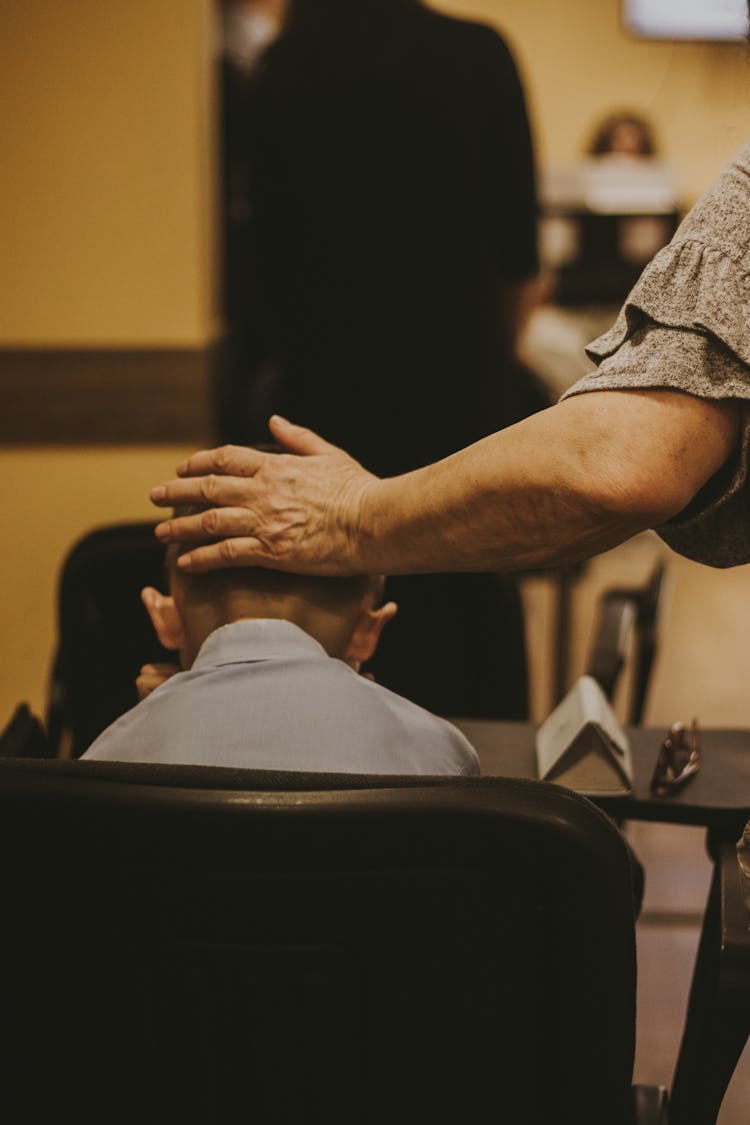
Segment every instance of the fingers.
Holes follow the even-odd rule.
[[[263,548],[259,540],[251,537],[224,539],[217,543],[197,548],[179,557],[177,567],[190,573],[203,573],[218,569],[264,565],[268,569],[275,569],[274,561]]]
[[[230,445],[226,445],[216,448],[197,452],[178,465],[177,472],[180,477],[199,476],[212,473],[245,477],[254,475],[260,467],[265,459],[274,455],[246,447]]]
[[[251,513],[247,509],[226,507],[213,509],[190,516],[174,518],[159,523],[155,529],[155,535],[161,542],[200,542],[206,540],[243,537],[247,535],[252,523]]]
[[[269,421],[269,429],[278,442],[291,452],[308,456],[312,455],[329,454],[334,451],[339,452],[338,448],[325,440],[312,430],[297,425],[278,415],[273,415]]]
[[[136,695],[139,702],[141,702],[154,690],[155,684],[153,683],[150,670],[148,666],[144,666],[136,679],[135,683]]]
[[[248,477],[255,475],[267,459],[278,455],[242,446],[226,445],[217,448],[197,452],[178,465],[177,472],[179,477],[199,477],[209,474],[224,476]],[[278,442],[290,451],[304,455],[309,455],[329,453],[338,449],[313,431],[297,425],[278,415],[273,415],[269,422],[269,429]]]
[[[152,679],[158,679],[162,682],[180,672],[180,666],[173,662],[155,662],[141,666],[140,675],[147,676]]]
[[[248,479],[256,475],[269,458],[275,459],[278,454],[237,446],[227,445],[215,449],[199,451],[177,466],[178,479],[157,485],[151,490],[150,499],[156,506],[195,505],[231,506],[246,503],[248,499]],[[306,456],[336,453],[343,455],[342,451],[312,431],[274,415],[268,424],[274,436],[289,452]]]
[[[150,496],[152,503],[158,506],[196,505],[236,506],[247,502],[252,496],[253,486],[247,477],[211,474],[205,476],[181,478],[167,482],[152,489]]]
[[[380,611],[382,615],[385,624],[392,621],[397,614],[399,608],[397,603],[393,601],[390,601],[383,606],[382,606]]]
[[[180,671],[180,667],[172,663],[156,663],[144,665],[141,669],[136,681],[136,690],[139,701],[144,699],[167,680]]]
[[[152,587],[146,587],[141,590],[140,594],[141,600],[145,608],[149,610],[156,608],[158,605],[162,596],[159,591]]]

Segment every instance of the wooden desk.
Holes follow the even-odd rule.
[[[661,741],[666,733],[666,728],[628,728],[634,765],[634,793],[630,796],[597,797],[594,802],[610,814],[619,818],[705,826],[726,840],[737,840],[750,817],[750,729],[702,729],[701,733],[702,769],[671,797],[659,798],[650,793],[649,784]],[[462,730],[479,754],[482,774],[487,776],[533,778],[537,776],[534,740],[537,727],[532,724],[462,719],[453,719],[453,723]]]

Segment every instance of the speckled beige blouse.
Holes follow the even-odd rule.
[[[671,243],[659,252],[645,270],[626,301],[613,327],[586,350],[599,367],[576,383],[564,396],[604,389],[673,388],[708,399],[744,399],[743,441],[738,456],[710,481],[683,513],[656,530],[677,553],[714,566],[727,568],[750,560],[750,143],[743,148],[681,224]]]

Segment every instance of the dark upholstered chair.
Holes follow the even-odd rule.
[[[139,522],[103,527],[85,535],[68,553],[61,570],[58,595],[58,642],[52,665],[46,726],[52,752],[78,758],[104,728],[136,703],[135,679],[143,663],[175,659],[158,642],[138,594],[145,584],[164,588],[163,547],[153,536],[154,522]]]
[[[49,744],[44,727],[39,718],[33,714],[27,703],[19,703],[4,729],[0,733],[0,757],[21,758],[48,758],[53,756]]]
[[[0,758],[0,837],[3,859],[3,1081],[0,1085],[0,1117],[17,1125],[50,1121],[205,1124],[248,1120],[264,1125],[413,1125],[430,1122],[511,1122],[515,1125],[656,1125],[664,1108],[659,1090],[631,1090],[635,1020],[635,949],[630,865],[625,844],[609,820],[588,801],[553,785],[515,780],[369,778],[75,761]]]

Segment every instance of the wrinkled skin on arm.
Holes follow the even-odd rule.
[[[212,509],[200,515],[164,521],[156,530],[160,539],[207,542],[180,559],[181,566],[194,571],[251,565],[315,574],[398,573],[515,569],[558,564],[591,556],[678,514],[738,447],[741,411],[736,401],[710,402],[672,390],[591,393],[577,396],[495,434],[438,463],[399,477],[380,481],[341,450],[314,434],[275,416],[269,424],[274,437],[290,454],[271,454],[232,446],[196,453],[178,468],[179,478],[154,488],[151,499],[158,505],[210,504]]]

